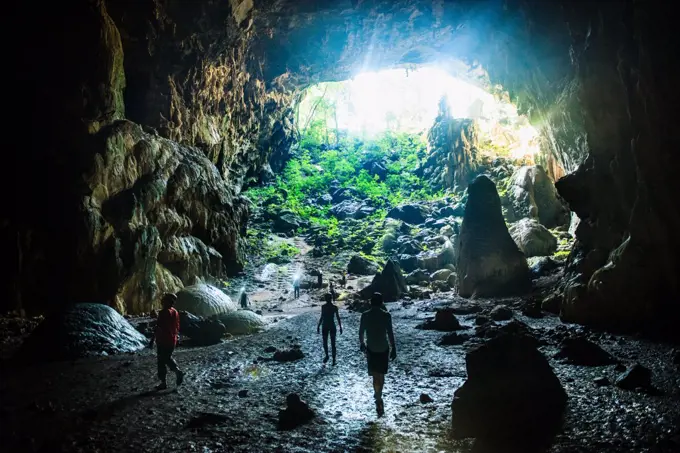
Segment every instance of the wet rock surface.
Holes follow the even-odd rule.
[[[122,316],[110,307],[100,304],[75,304],[49,316],[40,324],[36,328],[26,340],[17,354],[20,359],[43,360],[60,360],[81,358],[89,356],[117,354],[135,352],[145,347],[148,343],[147,339],[140,333]]]
[[[235,335],[243,335],[256,333],[264,329],[267,324],[266,320],[261,316],[250,310],[239,310],[221,314],[216,316],[217,320],[223,324],[227,333]]]
[[[438,346],[442,333],[414,328],[427,316],[434,316],[438,308],[455,308],[462,326],[473,327],[475,310],[489,311],[498,304],[514,308],[523,302],[515,299],[469,301],[458,298],[417,301],[408,305],[390,304],[400,356],[390,366],[384,393],[386,417],[376,419],[370,380],[357,344],[359,314],[340,309],[345,333],[338,335],[338,366],[322,365],[321,336],[316,334],[317,313],[308,313],[277,323],[259,335],[235,338],[205,348],[179,346],[175,358],[188,375],[179,391],[150,392],[156,382],[156,357],[148,348],[137,354],[84,359],[71,363],[41,364],[31,368],[4,366],[0,382],[3,420],[0,430],[5,451],[33,452],[45,448],[79,452],[176,451],[252,451],[253,445],[260,451],[334,452],[338,451],[477,452],[474,440],[457,440],[450,437],[452,395],[465,381],[465,350],[486,340],[474,335],[463,345]],[[496,329],[529,331],[570,397],[563,428],[548,451],[555,453],[625,453],[650,450],[660,444],[666,453],[673,452],[676,421],[680,416],[677,369],[669,358],[673,348],[632,338],[586,331],[579,327],[561,324],[555,316],[534,320],[517,313],[518,321],[500,322]],[[654,371],[651,383],[662,392],[657,395],[620,389],[614,385],[598,387],[593,381],[602,376],[613,382],[620,373],[612,366],[594,368],[574,366],[552,358],[559,350],[562,340],[582,334],[631,366],[636,362]],[[296,392],[317,415],[312,420],[289,431],[279,430],[277,415],[287,395]],[[298,344],[305,357],[289,363],[258,359],[275,351],[291,349]],[[430,396],[435,402],[419,403],[422,392]],[[197,429],[186,429],[193,419]],[[43,428],[36,432],[36,422]]]

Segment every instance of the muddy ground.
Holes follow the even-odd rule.
[[[385,392],[386,416],[377,419],[364,358],[358,349],[358,314],[341,309],[345,332],[338,336],[338,366],[323,366],[320,336],[316,334],[317,307],[309,307],[298,315],[273,323],[271,328],[259,335],[237,338],[206,348],[178,348],[177,361],[187,373],[187,380],[181,388],[155,392],[156,357],[150,349],[143,353],[23,367],[4,361],[0,386],[2,451],[89,452],[147,451],[152,452],[190,451],[203,452],[332,452],[341,451],[464,452],[474,450],[473,442],[452,440],[449,433],[452,394],[466,380],[464,353],[477,339],[460,346],[437,346],[442,333],[414,328],[437,307],[457,303],[454,295],[443,295],[443,299],[387,305],[394,319],[399,355],[388,373]],[[675,452],[680,416],[680,375],[672,362],[670,346],[650,343],[640,339],[589,332],[589,337],[627,364],[638,362],[653,370],[654,393],[626,391],[612,385],[597,387],[593,379],[606,375],[612,382],[619,373],[614,366],[594,367],[573,366],[551,359],[551,363],[570,397],[563,430],[551,446],[551,452]],[[313,421],[292,431],[277,430],[277,414],[289,392],[298,392],[318,414]],[[542,350],[548,358],[556,352],[560,339],[584,330],[580,326],[562,326],[557,318],[529,319],[515,312],[515,317],[531,325],[543,343]],[[267,361],[266,347],[284,348],[298,343],[306,356],[297,362],[284,363]],[[427,393],[435,401],[425,405],[418,400],[421,393]],[[474,334],[472,315],[461,318]],[[500,301],[480,301],[483,307]],[[518,300],[504,300],[512,306]]]

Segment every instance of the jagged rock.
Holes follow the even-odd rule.
[[[296,361],[304,358],[304,354],[302,350],[298,347],[294,347],[284,350],[279,350],[275,351],[273,356],[273,360],[279,362],[287,362]]]
[[[375,208],[369,206],[362,202],[350,200],[345,200],[331,208],[330,213],[338,219],[340,220],[349,219],[361,219],[367,217],[375,212]]]
[[[83,303],[70,306],[56,312],[44,319],[25,341],[18,353],[21,358],[43,360],[65,360],[97,355],[108,355],[134,352],[144,348],[148,344],[148,340],[139,332],[122,316],[111,307],[101,304]]]
[[[605,351],[599,346],[584,337],[578,337],[568,338],[563,340],[560,346],[560,350],[555,356],[555,358],[563,359],[568,363],[585,366],[601,366],[619,363],[611,354]]]
[[[400,206],[391,209],[386,216],[414,225],[419,225],[425,222],[427,211],[424,206],[412,204]]]
[[[448,269],[441,269],[437,271],[430,275],[430,280],[437,281],[447,281],[449,276],[452,274],[452,271]]]
[[[452,309],[449,308],[437,310],[433,319],[428,320],[423,323],[416,326],[417,329],[444,331],[449,332],[459,330],[463,328],[456,317]]]
[[[335,204],[344,202],[359,197],[359,193],[355,189],[349,188],[337,188],[334,190],[332,190],[331,197],[333,203]]]
[[[511,201],[515,219],[528,218],[536,219],[543,225],[549,228],[568,224],[570,220],[569,211],[558,197],[556,187],[541,165],[520,167],[514,174],[508,191],[508,195]]]
[[[471,351],[466,356],[467,380],[454,394],[452,405],[452,431],[455,438],[473,437],[484,440],[514,444],[526,444],[544,435],[548,438],[558,430],[567,399],[565,392],[546,359],[536,348],[534,343],[527,337],[505,334],[491,340]]]
[[[469,196],[458,242],[458,262],[456,267],[458,272],[458,292],[463,297],[479,296],[486,297],[516,294],[528,290],[530,283],[529,272],[526,259],[509,234],[502,215],[500,201],[495,185],[488,177],[482,175],[476,178],[468,187]]]
[[[651,388],[651,380],[652,374],[650,370],[639,364],[635,364],[616,378],[615,385],[618,387],[627,390],[634,390],[639,388],[643,389],[647,389]]]
[[[314,417],[314,413],[305,401],[301,400],[300,396],[294,393],[290,393],[286,398],[287,407],[284,409],[279,411],[278,418],[279,429],[286,430],[294,429],[294,428],[306,423]]]
[[[212,316],[237,310],[237,307],[230,297],[217,288],[213,286],[205,284],[199,284],[183,288],[177,295],[177,301],[174,307],[178,310],[186,311],[194,315],[204,317]]]
[[[191,343],[196,346],[210,345],[219,343],[224,337],[226,333],[225,327],[220,321],[216,319],[199,317],[185,311],[179,311],[180,319],[180,334],[191,339]]]
[[[490,313],[489,316],[492,320],[497,321],[504,321],[512,319],[513,313],[511,309],[504,305],[499,305],[494,307]]]
[[[224,325],[226,332],[235,335],[253,334],[262,330],[266,327],[267,323],[263,317],[249,310],[239,310],[217,315],[217,319]]]
[[[471,338],[467,335],[462,335],[456,332],[452,332],[441,337],[437,345],[443,346],[456,345],[460,345],[468,341]]]
[[[349,274],[362,275],[373,275],[377,273],[379,268],[378,264],[360,255],[353,255],[350,259],[347,267],[347,271]]]
[[[557,238],[546,228],[537,221],[533,219],[523,219],[511,225],[509,229],[509,233],[519,248],[527,257],[540,256],[549,256],[553,254],[557,251]]]
[[[163,244],[157,258],[158,262],[178,277],[183,285],[191,285],[196,284],[201,277],[224,275],[224,268],[222,255],[213,248],[206,245],[199,239],[192,236],[171,236]]]
[[[419,401],[423,404],[426,404],[434,402],[434,401],[429,395],[425,393],[421,393],[419,397]]]
[[[360,296],[364,299],[369,299],[373,294],[377,292],[381,293],[385,302],[397,301],[401,296],[407,292],[406,284],[399,265],[389,258],[382,271],[376,275],[370,285],[360,291]]]
[[[457,253],[455,243],[451,241],[447,241],[439,251],[429,251],[423,252],[417,255],[418,261],[418,267],[433,272],[446,267],[448,265],[456,265]]]

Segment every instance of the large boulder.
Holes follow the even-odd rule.
[[[542,256],[549,256],[555,253],[558,245],[556,237],[546,228],[537,221],[533,219],[525,218],[511,225],[509,229],[509,233],[519,248],[527,257]]]
[[[381,293],[385,302],[397,301],[401,296],[407,292],[407,288],[404,277],[398,264],[389,258],[380,274],[376,274],[370,285],[360,291],[360,295],[363,299],[367,299],[377,292]]]
[[[477,177],[468,187],[468,200],[457,246],[457,271],[459,279],[459,294],[463,297],[479,296],[484,297],[509,295],[524,292],[530,288],[530,274],[525,256],[518,248],[509,233],[502,215],[500,199],[493,182],[487,177],[483,175]]]
[[[148,344],[148,340],[139,332],[122,316],[112,308],[102,304],[86,303],[72,305],[50,315],[36,328],[26,340],[19,352],[21,358],[44,360],[65,360],[98,355],[107,355],[134,352],[144,348]]]
[[[273,221],[272,227],[274,232],[285,233],[289,233],[293,232],[302,226],[304,223],[301,218],[293,213],[289,212],[283,212],[274,216]]]
[[[186,311],[197,316],[206,317],[237,310],[237,307],[230,297],[217,288],[213,286],[205,284],[199,284],[184,288],[177,293],[177,301],[175,305],[177,310]]]
[[[226,331],[225,327],[218,319],[210,318],[205,318],[197,316],[185,311],[179,311],[180,319],[180,334],[187,337],[191,340],[191,344],[195,346],[202,346],[215,344],[220,342],[225,335]]]
[[[350,259],[347,267],[347,271],[349,274],[362,275],[375,275],[378,271],[378,264],[360,255],[353,255]]]
[[[217,319],[225,326],[226,332],[235,335],[243,335],[256,333],[264,329],[267,324],[263,317],[250,310],[239,310],[218,315]]]
[[[387,216],[413,225],[418,225],[424,223],[427,216],[427,211],[425,207],[415,204],[406,204],[408,205],[399,206],[392,209],[388,212]]]
[[[452,425],[454,438],[472,437],[490,442],[514,445],[545,440],[555,434],[561,423],[561,417],[567,401],[567,395],[546,359],[537,349],[535,340],[524,335],[501,334],[466,354],[467,381],[455,393],[452,405]],[[538,439],[544,434],[545,439]]]
[[[540,223],[549,228],[568,224],[570,220],[570,213],[558,196],[557,191],[553,182],[541,166],[522,166],[513,174],[508,193],[509,199],[515,219],[528,218],[537,219]]]

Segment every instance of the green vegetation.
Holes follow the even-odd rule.
[[[263,233],[255,230],[249,230],[247,235],[248,245],[248,253],[252,255],[257,255],[263,257],[264,261],[268,263],[283,264],[289,263],[296,255],[300,253],[299,249],[284,240],[273,240]]]

